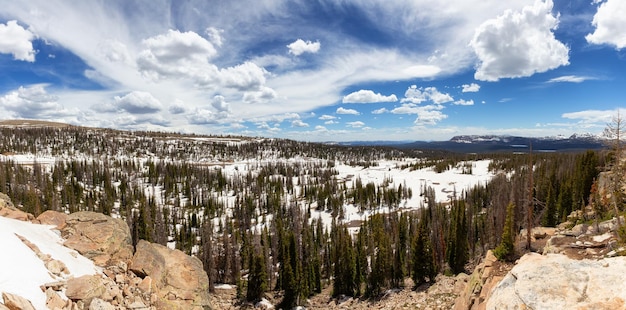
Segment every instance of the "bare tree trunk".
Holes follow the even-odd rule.
[[[534,165],[532,155],[532,142],[530,143],[529,160],[529,182],[528,195],[527,218],[527,249],[531,252],[531,238],[533,222],[534,203],[533,198],[534,200],[533,189],[534,188],[533,179]]]

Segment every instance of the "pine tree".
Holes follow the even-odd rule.
[[[515,211],[515,206],[512,202],[507,207],[507,213],[503,230],[501,243],[494,249],[493,254],[500,260],[509,260],[513,257],[514,253],[514,237],[513,230]]]
[[[412,276],[415,286],[415,287],[428,282],[433,282],[436,275],[436,271],[429,233],[427,225],[424,220],[420,220],[418,225],[417,234],[414,239],[412,249]]]
[[[333,232],[334,237],[333,242],[335,257],[333,272],[334,279],[333,286],[333,296],[345,295],[348,296],[354,296],[357,290],[356,269],[356,262],[351,237],[345,225],[334,227]]]
[[[251,259],[251,265],[250,272],[248,278],[247,291],[246,295],[246,299],[253,302],[261,299],[263,295],[268,289],[267,274],[265,258],[262,252],[258,254],[253,255]]]

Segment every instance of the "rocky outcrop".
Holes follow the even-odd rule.
[[[485,309],[487,299],[491,296],[493,289],[502,278],[502,270],[508,270],[508,266],[504,265],[498,261],[490,249],[483,260],[474,270],[461,294],[457,298],[454,305],[454,310]]]
[[[203,269],[202,264],[197,258],[189,256],[178,250],[173,250],[161,245],[151,243],[141,240],[136,247],[136,252],[129,266],[130,270],[143,279],[141,286],[145,289],[149,288],[157,295],[157,309],[202,309],[209,305],[208,288],[209,284],[207,274]]]
[[[66,225],[61,231],[63,236],[66,240],[64,245],[77,251],[84,256],[94,261],[95,264],[102,267],[112,265],[128,261],[133,255],[130,231],[127,224],[122,219],[115,219],[99,213],[85,211],[71,214],[67,216]]]
[[[35,309],[31,303],[31,302],[26,299],[22,297],[17,295],[4,292],[3,291],[2,296],[2,297],[4,301],[4,306],[9,309],[12,310],[35,310]]]
[[[541,255],[534,253],[530,253],[523,256],[518,263],[511,271],[496,287],[487,303],[487,309],[624,309],[626,305],[626,292],[622,285],[626,280],[626,257],[605,258],[598,260],[575,260],[563,255],[553,254]]]
[[[24,221],[30,221],[34,219],[33,215],[25,212],[15,207],[8,196],[4,193],[0,193],[0,216],[13,219]]]

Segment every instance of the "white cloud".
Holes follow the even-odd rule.
[[[298,119],[291,121],[291,126],[294,127],[309,127],[309,124],[302,121],[303,120]]]
[[[327,131],[329,130],[325,127],[320,125],[316,125],[318,126],[315,126],[315,131]]]
[[[205,31],[206,34],[210,41],[210,42],[219,47],[221,47],[223,43],[223,39],[222,35],[224,31],[223,29],[219,29],[212,27],[208,27]]]
[[[474,101],[472,100],[467,100],[461,99],[456,101],[452,104],[456,105],[460,105],[469,106],[474,105]]]
[[[0,24],[0,53],[12,54],[14,59],[23,61],[34,62],[36,53],[33,48],[32,41],[35,37],[33,33],[19,25],[14,19],[4,24]]]
[[[205,109],[195,109],[193,113],[190,113],[187,117],[190,123],[196,125],[202,125],[217,124],[221,121],[220,113],[215,113],[209,110]]]
[[[594,80],[595,78],[584,76],[566,75],[568,76],[562,76],[554,78],[548,80],[548,83],[557,83],[564,82],[575,83],[579,83],[583,82],[587,80]]]
[[[243,102],[249,104],[262,103],[266,103],[276,98],[277,94],[272,88],[266,87],[262,87],[257,91],[249,91],[244,93],[243,98]]]
[[[405,93],[405,97],[400,102],[405,103],[419,104],[425,101],[431,101],[437,104],[441,104],[449,102],[454,101],[453,97],[446,93],[442,93],[435,87],[418,88],[416,85],[411,85]]]
[[[21,86],[17,90],[11,91],[0,97],[0,107],[14,114],[9,117],[17,118],[40,119],[61,118],[78,112],[76,111],[70,111],[58,103],[58,97],[47,93],[43,84],[38,84],[25,87]],[[5,114],[5,117],[10,116]]]
[[[626,13],[626,2],[622,0],[608,0],[605,2],[601,3],[593,19],[592,23],[596,28],[592,34],[589,34],[585,37],[588,42],[594,44],[608,44],[614,46],[618,49],[626,48],[626,32],[623,30],[626,29],[626,20],[624,17]]]
[[[588,124],[595,123],[608,124],[616,114],[617,110],[584,110],[586,111],[571,112],[562,114],[562,117],[568,119],[577,120],[581,123]],[[625,111],[620,111],[621,114]]]
[[[321,116],[317,119],[322,120],[333,120],[338,118],[336,116],[328,115],[325,114]]]
[[[419,112],[418,116],[415,121],[414,123],[417,125],[435,125],[441,121],[447,118],[447,115],[443,113],[439,110],[430,110],[426,109],[424,110]]]
[[[463,93],[468,92],[478,92],[480,89],[480,85],[475,83],[470,83],[472,84],[463,84],[462,87],[462,91]]]
[[[246,62],[236,66],[223,69],[220,70],[222,83],[225,87],[234,88],[242,91],[251,90],[258,90],[265,82],[265,77],[266,71],[255,64],[250,62]]]
[[[565,65],[569,64],[568,56],[569,48],[555,38],[553,31],[558,26],[558,16],[554,17],[551,12],[553,7],[552,0],[536,0],[533,6],[526,6],[520,11],[507,10],[501,15],[494,19],[488,20],[478,27],[470,44],[479,59],[479,63],[475,75],[476,80],[496,81],[502,78],[513,78],[530,76],[535,73],[544,72]]]
[[[218,111],[219,112],[226,112],[230,111],[230,107],[229,103],[227,103],[224,97],[220,95],[216,95],[211,102],[212,107]]]
[[[175,100],[170,106],[168,109],[168,111],[172,114],[182,114],[186,112],[186,109],[183,101],[179,100]]]
[[[390,111],[385,108],[382,108],[374,110],[370,113],[375,114],[383,114],[388,112]]]
[[[309,41],[305,41],[301,39],[297,39],[297,40],[293,42],[286,46],[289,48],[289,53],[298,56],[304,53],[317,53],[320,49],[321,45],[319,41],[313,42]]]
[[[340,122],[333,120],[327,120],[329,121],[325,121],[324,124],[329,125],[337,124]]]
[[[361,115],[359,114],[361,113],[356,110],[352,109],[347,109],[342,107],[338,107],[340,108],[337,108],[336,113],[339,114],[357,115]]]
[[[354,92],[344,96],[342,102],[345,103],[369,103],[390,102],[394,102],[398,101],[396,95],[394,94],[387,96],[382,95],[379,93],[375,93],[370,90],[361,90]]]
[[[113,99],[113,104],[120,109],[124,110],[132,114],[145,114],[154,113],[160,111],[162,106],[159,100],[157,99],[151,94],[147,92],[139,91],[134,91],[122,97],[116,95]]]
[[[360,121],[354,121],[352,122],[347,122],[347,127],[356,128],[360,128],[364,126],[365,124],[364,122]]]
[[[176,30],[170,30],[165,34],[159,35],[143,40],[143,45],[147,48],[138,54],[137,63],[140,71],[153,79],[166,78],[173,76],[189,76],[200,75],[198,71],[203,71],[210,70],[202,75],[206,78],[206,73],[215,74],[216,68],[206,67],[209,65],[208,60],[215,56],[217,52],[214,46],[210,42],[203,38],[193,31],[183,32]]]
[[[100,56],[107,60],[111,62],[119,62],[129,64],[132,62],[132,57],[131,57],[127,47],[125,44],[117,40],[104,40],[99,44],[98,48],[98,52]]]
[[[424,109],[422,108],[424,107],[421,108],[413,104],[403,104],[399,107],[397,107],[391,110],[390,113],[395,114],[417,114]]]

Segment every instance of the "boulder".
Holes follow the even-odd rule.
[[[90,303],[89,306],[89,310],[115,310],[115,307],[111,304],[110,303],[98,298],[94,298]]]
[[[4,306],[11,310],[35,310],[35,309],[31,302],[25,298],[18,295],[3,292],[2,297],[4,301]]]
[[[107,291],[104,279],[99,275],[86,275],[76,278],[72,278],[67,281],[67,288],[65,293],[68,298],[74,301],[82,300],[84,304],[89,305],[94,298],[101,298]]]
[[[144,281],[141,285],[145,291],[147,285],[151,282],[152,291],[156,293],[158,298],[157,309],[202,309],[206,306],[210,306],[208,292],[209,283],[207,274],[203,269],[202,263],[197,258],[189,256],[178,250],[173,250],[161,245],[140,240],[136,247],[136,251],[130,264],[129,269],[137,275],[144,278],[150,276],[151,281]]]
[[[103,214],[86,211],[73,213],[67,216],[66,223],[68,225],[61,230],[63,236],[66,240],[64,245],[77,251],[84,256],[93,260],[96,265],[105,267],[127,261],[132,257],[132,248],[130,231],[127,224],[123,220],[112,218]]]
[[[47,225],[51,225],[55,226],[55,228],[61,230],[66,226],[67,214],[51,210],[47,210],[40,214],[36,219],[39,224]]]
[[[66,305],[66,301],[62,299],[62,297],[57,294],[52,288],[49,288],[45,291],[46,295],[46,307],[49,309],[63,309]]]
[[[598,260],[579,260],[571,259],[564,255],[554,254],[541,255],[534,253],[530,253],[523,256],[516,265],[495,288],[487,302],[487,309],[624,309],[626,305],[626,292],[623,288],[623,284],[626,279],[626,257],[606,258]]]

